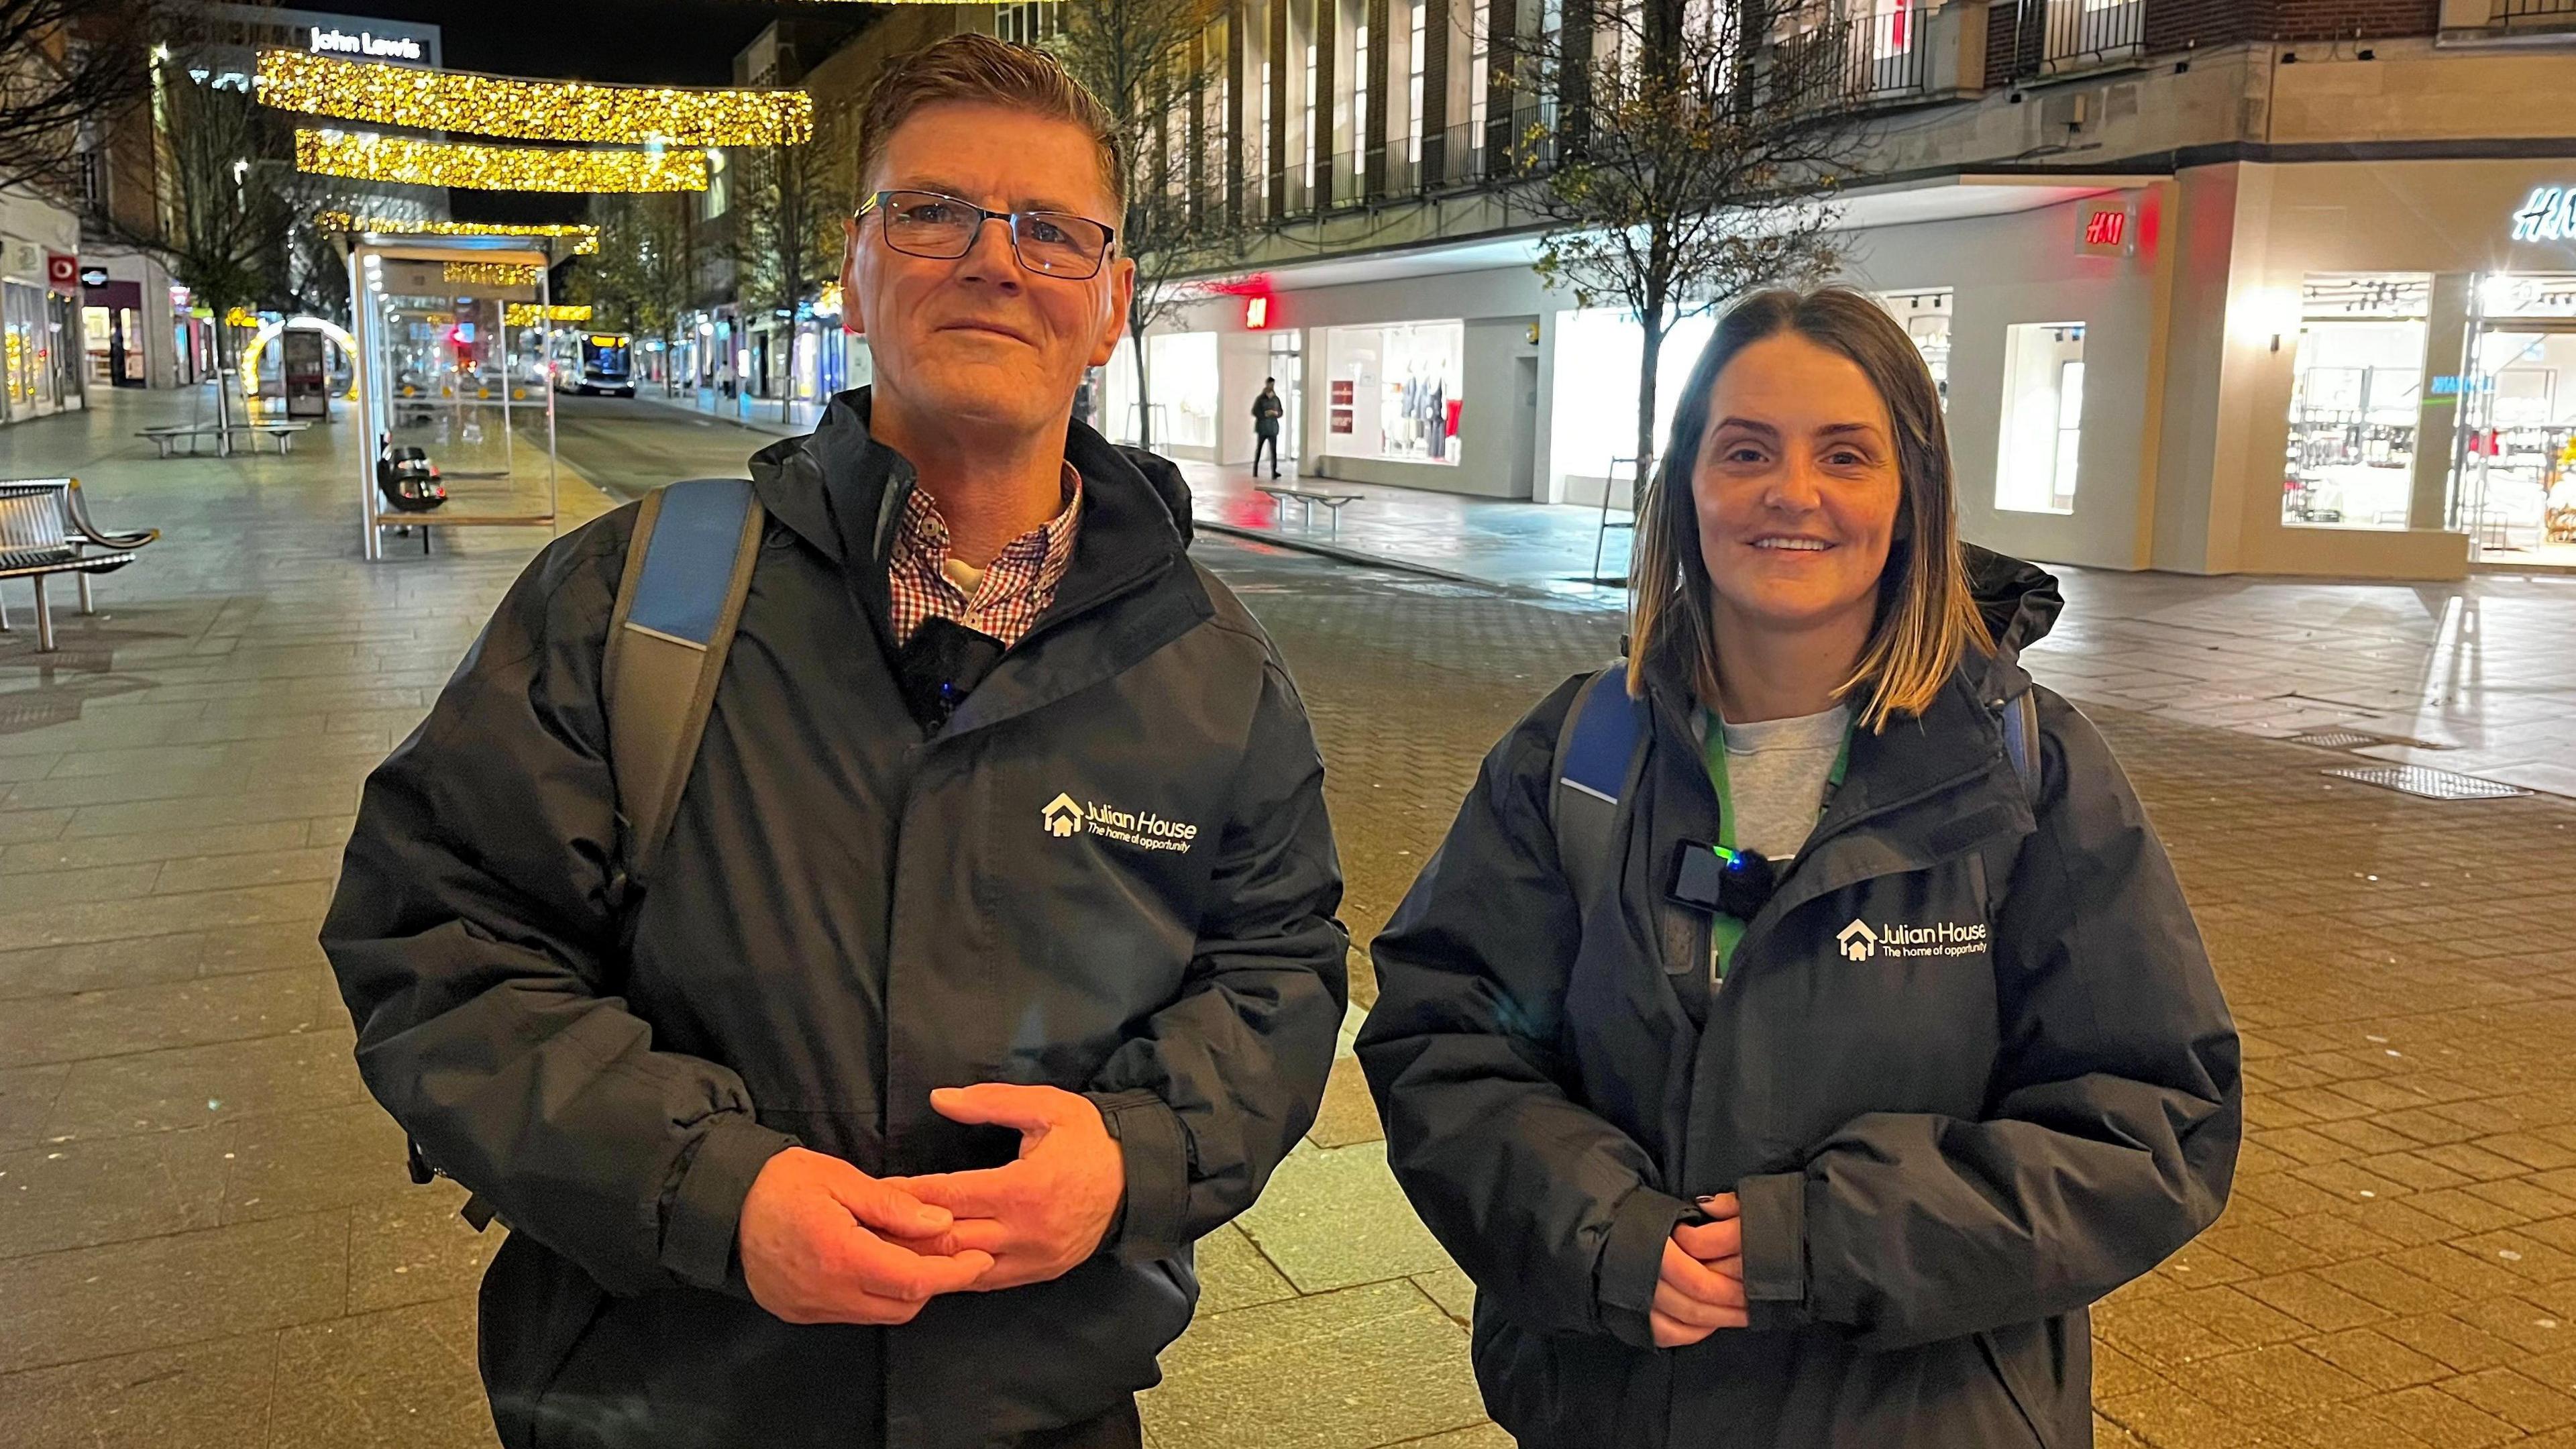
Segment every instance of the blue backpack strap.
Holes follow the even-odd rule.
[[[2005,749],[2029,801],[2036,807],[2039,801],[2042,787],[2036,693],[2034,688],[2025,690],[2004,703],[1999,720]]]
[[[636,523],[612,616],[603,669],[611,762],[627,837],[624,866],[630,885],[645,876],[667,832],[700,743],[758,554],[766,519],[747,480],[712,478],[676,482],[646,497]]]
[[[1554,761],[1551,819],[1560,864],[1581,908],[1587,910],[1607,877],[1620,802],[1642,739],[1643,704],[1627,692],[1627,664],[1622,660],[1599,672],[1582,687],[1560,733]]]

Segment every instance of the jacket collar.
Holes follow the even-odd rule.
[[[752,456],[751,471],[756,491],[767,513],[849,573],[854,587],[880,621],[889,613],[886,579],[904,508],[918,477],[912,463],[870,434],[871,389],[859,388],[834,396],[814,434],[773,444]],[[1078,421],[1069,428],[1065,456],[1083,477],[1085,503],[1073,561],[1041,626],[1055,619],[1071,617],[1168,570],[1182,558],[1185,544],[1170,505],[1124,453]]]
[[[1186,565],[1186,545],[1174,508],[1127,454],[1077,422],[1067,433],[1066,457],[1083,477],[1084,505],[1073,558],[1047,611],[951,718],[946,734],[954,735],[1024,713],[1123,670],[1213,613],[1213,605]],[[888,570],[903,510],[918,477],[909,461],[870,435],[871,393],[864,388],[836,395],[814,434],[770,445],[751,459],[755,490],[768,514],[838,566],[892,655]],[[1162,602],[1119,617],[1119,626],[1101,638],[1049,639],[1062,626],[1174,575],[1185,587],[1156,591]]]

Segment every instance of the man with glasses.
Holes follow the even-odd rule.
[[[1102,108],[1041,54],[966,35],[898,65],[870,96],[843,281],[848,326],[871,338],[876,385],[835,399],[816,432],[757,454],[752,488],[766,519],[704,727],[650,867],[630,872],[638,827],[621,809],[601,666],[636,518],[624,509],[554,543],[518,581],[426,722],[370,779],[324,938],[357,1025],[360,1070],[430,1164],[469,1188],[511,1228],[482,1285],[480,1363],[504,1444],[1131,1448],[1142,1441],[1134,1400],[1195,1303],[1190,1244],[1249,1206],[1316,1112],[1347,997],[1338,873],[1311,730],[1285,668],[1241,604],[1187,557],[1188,499],[1175,468],[1068,421],[1080,376],[1113,355],[1134,276],[1117,243],[1128,175]]]

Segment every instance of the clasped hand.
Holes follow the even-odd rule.
[[[1661,1268],[1649,1315],[1653,1341],[1659,1348],[1678,1348],[1698,1343],[1719,1329],[1747,1327],[1749,1317],[1743,1278],[1741,1222],[1738,1197],[1730,1192],[1705,1200],[1701,1205],[1711,1222],[1678,1225],[1663,1247]]]
[[[757,1303],[787,1323],[908,1323],[932,1297],[948,1292],[996,1290],[1055,1279],[1098,1251],[1124,1191],[1124,1159],[1093,1102],[1053,1087],[983,1084],[932,1092],[932,1108],[954,1121],[1010,1127],[1022,1133],[1021,1155],[1004,1168],[878,1180],[830,1155],[789,1148],[766,1163],[744,1203],[737,1235],[747,1283]]]

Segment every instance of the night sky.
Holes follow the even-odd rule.
[[[729,85],[733,56],[776,17],[795,14],[860,16],[877,8],[863,4],[796,3],[792,0],[302,0],[303,8],[339,14],[437,23],[441,26],[443,57],[449,68],[531,77],[691,85]],[[585,198],[452,192],[452,212],[460,219],[503,221],[579,220]]]

